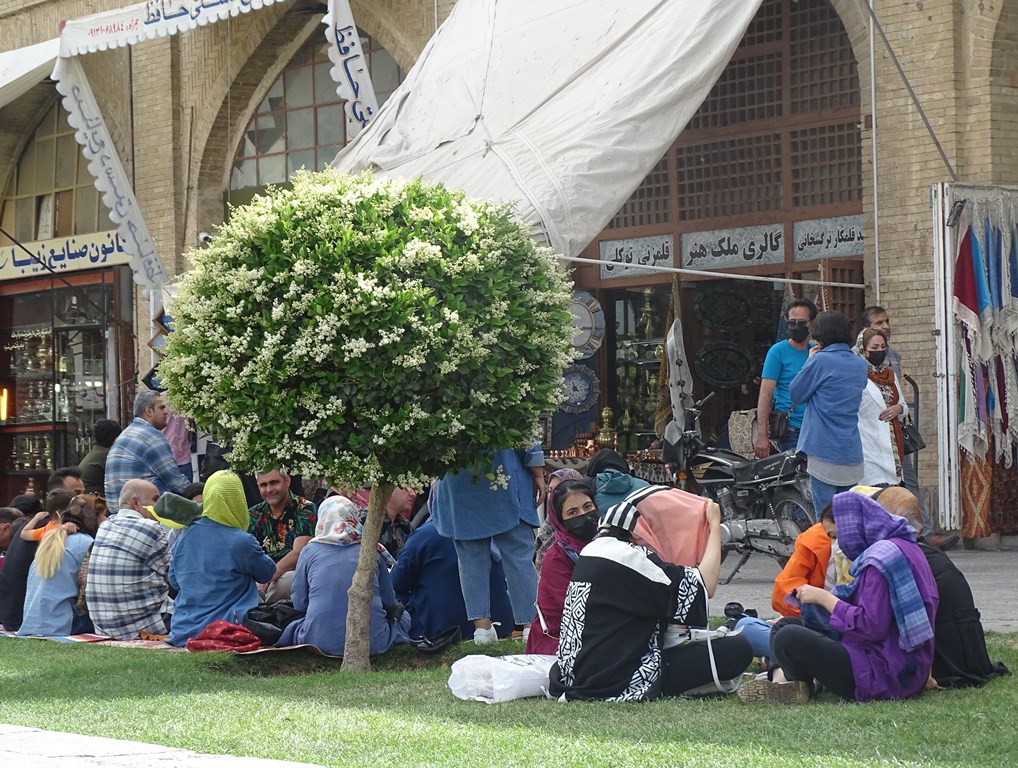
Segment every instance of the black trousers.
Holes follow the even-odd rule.
[[[680,695],[687,691],[714,682],[706,643],[695,643],[663,650],[662,694],[669,696]],[[711,641],[718,677],[721,681],[733,679],[743,673],[749,666],[753,658],[752,650],[748,641],[740,636],[722,638]]]
[[[825,688],[848,700],[854,700],[855,684],[851,662],[847,651],[841,643],[817,631],[804,626],[799,619],[787,617],[778,621],[772,629],[770,641],[771,647],[770,667],[779,666],[787,679],[809,682],[812,687],[814,679],[820,682]]]

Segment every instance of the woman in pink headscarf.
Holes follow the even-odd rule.
[[[526,646],[526,653],[554,655],[558,649],[560,626],[566,591],[580,550],[592,540],[597,531],[598,510],[594,500],[594,490],[589,480],[566,480],[555,488],[548,510],[548,520],[553,531],[554,541],[543,558],[537,595],[537,613],[532,623]]]

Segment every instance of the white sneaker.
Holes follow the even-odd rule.
[[[522,639],[525,646],[528,641],[531,628],[532,627],[528,626],[523,629],[523,634]]]
[[[485,645],[497,642],[498,638],[496,630],[494,626],[487,628],[476,628],[474,633],[473,640],[476,645]]]

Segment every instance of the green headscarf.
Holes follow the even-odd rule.
[[[235,474],[227,470],[220,470],[210,476],[204,487],[202,508],[203,516],[225,526],[247,531],[251,523],[241,479]]]

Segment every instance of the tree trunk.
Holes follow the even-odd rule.
[[[370,606],[373,595],[372,583],[377,567],[378,542],[387,504],[394,487],[387,483],[378,483],[372,488],[367,517],[363,526],[360,554],[353,580],[348,592],[348,607],[345,646],[342,669],[346,671],[370,671]]]

